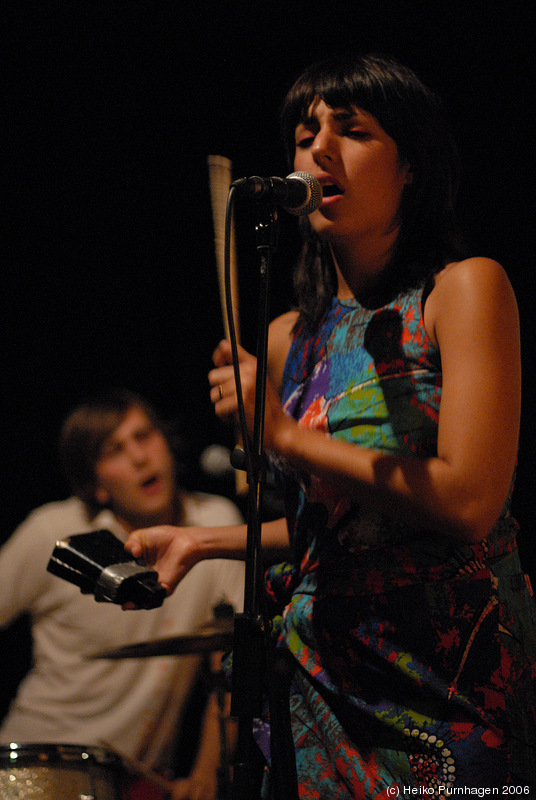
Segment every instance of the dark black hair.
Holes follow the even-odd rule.
[[[307,68],[289,91],[282,107],[281,126],[288,159],[292,164],[295,148],[295,129],[308,115],[311,104],[316,99],[322,99],[329,107],[349,109],[359,108],[371,114],[396,144],[401,162],[408,163],[412,173],[412,182],[405,187],[400,206],[400,231],[393,259],[387,272],[390,285],[399,289],[416,283],[439,269],[447,262],[467,255],[455,220],[455,205],[459,174],[459,161],[457,148],[443,117],[441,102],[436,95],[419,80],[412,70],[384,55],[334,57]],[[295,283],[301,317],[314,325],[320,317],[336,291],[336,278],[328,247],[320,241],[305,218],[303,224],[305,240],[304,249],[297,269]]]

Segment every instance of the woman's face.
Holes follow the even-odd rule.
[[[308,119],[297,126],[294,170],[307,172],[318,178],[323,190],[323,200],[320,208],[309,217],[313,230],[333,243],[340,238],[392,235],[399,223],[398,212],[403,189],[412,179],[409,165],[400,161],[396,144],[370,113],[357,108],[352,110],[332,108],[318,98],[310,107]]]

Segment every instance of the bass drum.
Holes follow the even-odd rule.
[[[102,748],[96,747],[84,747],[72,745],[38,744],[12,744],[0,747],[0,800],[128,800],[125,791],[125,775],[121,761],[117,756]]]

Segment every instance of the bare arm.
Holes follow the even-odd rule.
[[[136,558],[142,558],[149,564],[154,566],[159,575],[159,581],[167,590],[170,595],[179,582],[196,563],[204,559],[213,558],[244,559],[246,550],[247,525],[233,525],[235,526],[190,527],[159,526],[133,531],[124,546]],[[284,557],[288,552],[288,531],[285,518],[262,524],[262,545],[265,552],[272,557]]]
[[[519,327],[516,302],[510,285],[500,265],[488,259],[470,259],[445,269],[440,275],[426,305],[425,322],[428,331],[440,349],[443,373],[443,391],[439,422],[437,458],[419,459],[387,454],[331,439],[321,432],[301,427],[282,411],[274,385],[268,385],[265,430],[265,447],[279,453],[294,465],[333,483],[368,508],[389,513],[412,524],[424,525],[464,541],[478,541],[489,533],[504,503],[515,464],[520,411],[520,378]],[[222,343],[214,356],[217,368],[208,376],[212,386],[222,383],[226,386],[223,398],[211,393],[218,414],[226,416],[236,411],[236,397],[233,391],[226,343]],[[255,358],[241,350],[241,372],[248,420],[253,420]]]
[[[212,693],[207,700],[201,729],[199,750],[190,774],[187,778],[179,779],[173,783],[172,794],[172,800],[216,800],[218,787],[218,770],[220,763],[219,723],[219,712],[216,698]]]

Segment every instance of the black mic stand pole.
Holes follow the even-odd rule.
[[[263,441],[266,389],[270,275],[272,256],[277,247],[277,210],[270,205],[259,202],[256,225],[257,249],[260,271],[256,390],[254,425],[249,474],[244,612],[235,616],[232,680],[231,716],[238,719],[238,738],[233,770],[232,800],[252,800],[255,789],[254,763],[259,763],[259,751],[253,739],[253,720],[261,715],[263,686],[267,689],[270,713],[272,800],[298,800],[298,789],[294,748],[290,725],[289,692],[291,669],[287,651],[273,646],[270,635],[271,623],[267,616],[261,551],[262,501],[265,467]]]

